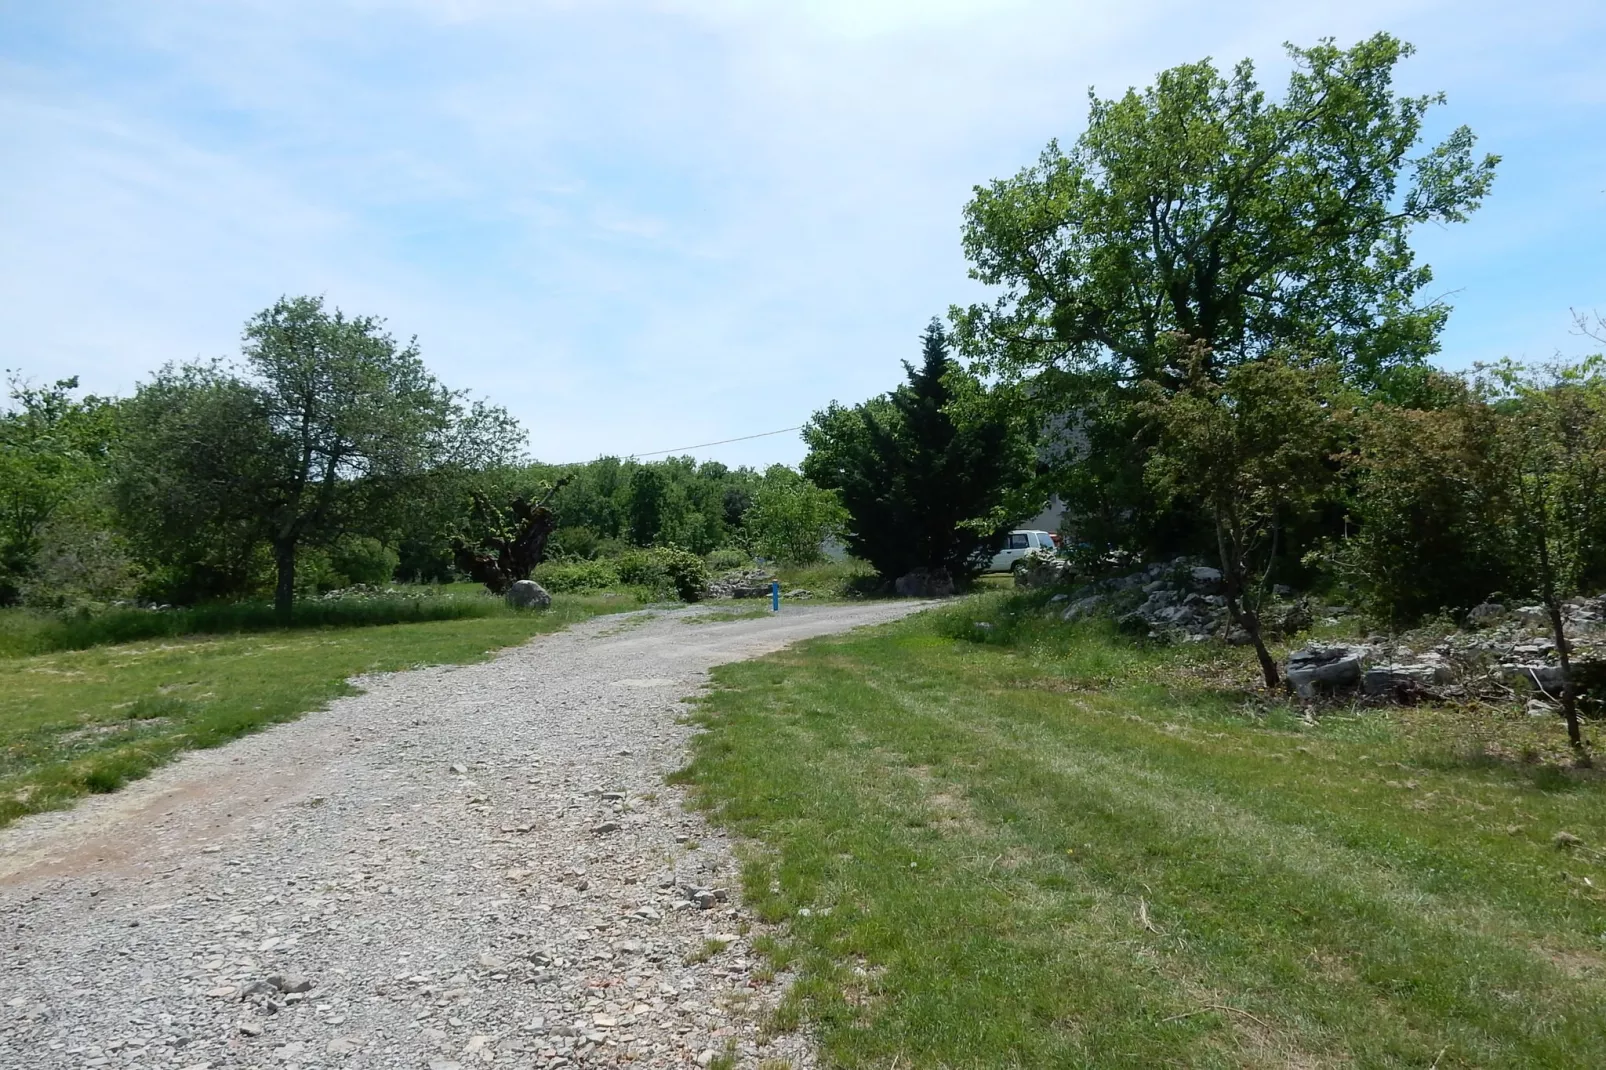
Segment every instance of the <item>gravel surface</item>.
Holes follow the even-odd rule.
[[[690,729],[677,720],[713,665],[763,654],[805,637],[892,619],[919,607],[915,603],[789,607],[779,616],[708,623],[708,608],[598,619],[475,664],[366,678],[362,695],[215,750],[193,754],[121,792],[17,823],[0,835],[0,1067],[423,1068],[706,1065],[731,1053],[737,1066],[814,1066],[805,1035],[764,1036],[759,1026],[783,990],[749,950],[761,928],[742,913],[729,841],[691,812],[663,776],[684,763]]]

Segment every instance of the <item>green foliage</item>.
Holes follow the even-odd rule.
[[[32,387],[9,372],[9,405],[0,412],[0,606],[17,600],[34,569],[39,554],[47,539],[46,532],[59,509],[93,496],[117,437],[118,425],[116,402],[92,396],[76,399],[77,378],[61,379],[46,387]],[[75,539],[58,522],[49,537],[59,550]]]
[[[726,548],[713,551],[705,556],[705,562],[711,572],[723,572],[745,567],[751,563],[751,556],[743,550],[731,548]]]
[[[917,568],[944,571],[961,583],[978,572],[1010,526],[1032,510],[1019,492],[1031,476],[1027,439],[1016,416],[948,356],[948,340],[940,323],[934,319],[924,333],[922,366],[906,366],[908,382],[891,393],[849,409],[835,403],[812,418],[803,433],[810,451],[803,464],[803,474],[819,487],[837,491],[850,519],[844,538],[854,555],[868,561],[884,579],[893,579]]]
[[[33,608],[60,609],[91,607],[131,597],[140,587],[144,576],[128,545],[115,526],[115,518],[96,486],[59,505],[37,531],[37,549],[31,567],[21,584],[22,601]]]
[[[1196,344],[1180,363],[1184,384],[1170,392],[1151,382],[1138,412],[1158,430],[1157,442],[1147,461],[1146,476],[1164,501],[1189,496],[1200,502],[1212,522],[1229,612],[1256,647],[1268,689],[1278,686],[1278,671],[1261,637],[1259,612],[1278,553],[1280,533],[1290,517],[1311,507],[1332,480],[1335,466],[1330,462],[1337,444],[1332,408],[1338,387],[1335,369],[1320,362],[1296,361],[1277,354],[1231,366],[1218,382],[1210,378],[1211,353]]]
[[[532,575],[533,579],[550,592],[557,593],[564,592],[605,590],[617,586],[621,581],[619,571],[612,562],[605,560],[570,560],[548,562],[537,567]]]
[[[658,539],[663,525],[665,499],[667,495],[665,481],[660,471],[654,467],[640,467],[631,474],[626,502],[627,534],[631,542],[638,546],[652,546]]]
[[[1113,100],[1091,99],[1088,128],[1068,154],[1051,142],[1035,166],[979,189],[966,210],[965,247],[977,279],[1005,290],[993,306],[974,306],[958,315],[963,343],[1006,372],[1108,361],[1135,378],[1174,383],[1184,374],[1159,341],[1174,332],[1204,344],[1223,363],[1253,360],[1287,348],[1343,362],[1353,377],[1370,382],[1390,367],[1417,362],[1433,352],[1448,309],[1442,302],[1415,304],[1432,271],[1415,263],[1407,239],[1415,225],[1463,221],[1490,188],[1497,157],[1473,158],[1473,135],[1464,126],[1414,158],[1428,112],[1443,96],[1398,97],[1393,90],[1394,67],[1413,49],[1384,33],[1344,51],[1327,41],[1308,49],[1289,47],[1293,66],[1282,101],[1268,101],[1247,59],[1225,77],[1206,61],[1165,70],[1151,88]]]
[[[823,559],[822,542],[841,533],[847,521],[847,514],[835,492],[821,489],[785,465],[775,465],[767,470],[743,518],[743,528],[749,545],[756,555],[787,564],[811,564]]]
[[[239,567],[264,542],[272,548],[276,574],[275,601],[287,613],[296,591],[296,553],[302,546],[327,547],[352,534],[380,535],[405,521],[412,497],[433,485],[429,477],[488,468],[507,460],[516,440],[516,427],[500,410],[465,403],[461,395],[446,390],[425,370],[415,342],[400,346],[377,319],[327,312],[320,298],[284,298],[246,324],[243,367],[238,371],[213,363],[164,368],[129,401],[127,445],[119,459],[119,500],[145,551],[174,574],[200,568],[243,589],[247,573]]]
[[[1512,589],[1496,504],[1487,497],[1495,478],[1488,470],[1495,412],[1475,398],[1460,380],[1445,376],[1435,390],[1444,403],[1422,410],[1377,403],[1360,412],[1349,460],[1351,532],[1316,552],[1324,564],[1347,586],[1370,617],[1397,632],[1442,609],[1458,617],[1495,591]]]
[[[613,560],[620,582],[627,585],[645,588],[656,593],[689,602],[699,602],[708,588],[708,569],[703,559],[687,551],[666,547],[642,550],[631,550]]]
[[[1421,146],[1424,124],[1442,96],[1402,96],[1394,91],[1395,68],[1413,50],[1385,33],[1342,51],[1327,40],[1309,49],[1290,48],[1293,68],[1281,100],[1268,99],[1247,60],[1224,74],[1207,61],[1164,70],[1151,87],[1109,100],[1092,98],[1087,130],[1068,152],[1051,142],[1034,166],[978,189],[966,209],[964,244],[975,278],[1000,290],[996,302],[953,311],[960,347],[984,369],[1025,383],[1047,429],[1041,490],[1066,501],[1069,534],[1098,556],[1112,549],[1158,552],[1200,548],[1199,500],[1184,493],[1160,503],[1144,471],[1158,431],[1136,411],[1150,389],[1178,390],[1194,375],[1185,358],[1198,345],[1210,354],[1203,376],[1219,386],[1228,368],[1285,351],[1340,368],[1347,383],[1403,401],[1420,397],[1448,310],[1442,299],[1422,300],[1433,273],[1416,262],[1408,240],[1416,226],[1464,221],[1490,189],[1497,157],[1474,157],[1472,132],[1459,127],[1435,147]],[[1303,545],[1287,546],[1296,561]]]
[[[346,579],[348,584],[376,586],[391,582],[399,563],[399,554],[379,540],[368,536],[349,536],[338,541],[329,551],[329,561],[334,570]]]
[[[604,540],[591,528],[581,525],[559,527],[553,533],[548,544],[549,556],[555,559],[592,559],[604,548]]]

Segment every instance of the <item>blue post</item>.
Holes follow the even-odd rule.
[[[771,587],[772,607],[773,611],[778,612],[780,607],[780,584],[776,581],[772,581]]]

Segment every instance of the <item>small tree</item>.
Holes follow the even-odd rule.
[[[821,489],[791,469],[780,464],[768,469],[742,518],[743,527],[751,548],[756,554],[791,564],[810,564],[823,559],[822,543],[827,539],[840,534],[847,519],[847,514],[834,492]]]
[[[1232,367],[1218,382],[1209,376],[1209,349],[1198,343],[1184,347],[1182,386],[1171,392],[1154,387],[1140,410],[1158,429],[1158,443],[1147,461],[1146,474],[1156,490],[1166,497],[1188,495],[1201,503],[1212,521],[1230,617],[1252,642],[1268,688],[1277,688],[1281,675],[1264,642],[1260,610],[1278,552],[1281,529],[1291,513],[1316,498],[1329,481],[1334,439],[1332,401],[1337,386],[1335,369],[1325,364],[1297,361],[1278,354]]]
[[[884,579],[894,579],[915,569],[944,572],[960,583],[979,572],[1008,529],[1025,511],[1017,490],[1031,477],[1029,449],[1018,421],[1001,406],[992,405],[979,383],[950,359],[948,338],[940,322],[934,318],[923,335],[923,361],[919,368],[904,364],[909,381],[892,393],[849,409],[835,404],[811,418],[803,433],[810,451],[803,463],[803,473],[819,487],[837,491],[851,520],[845,538],[852,552],[870,563]]]
[[[1552,365],[1529,371],[1509,362],[1485,370],[1479,385],[1498,413],[1490,440],[1490,497],[1505,506],[1499,519],[1512,570],[1541,601],[1546,610],[1563,676],[1561,701],[1570,743],[1586,761],[1564,618],[1565,600],[1579,592],[1606,504],[1606,359],[1596,357],[1574,366]]]

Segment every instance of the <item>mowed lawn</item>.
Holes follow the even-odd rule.
[[[789,935],[766,943],[776,965],[800,971],[775,1028],[816,1027],[829,1065],[851,1067],[1602,1067],[1606,1055],[1606,782],[1547,760],[1565,751],[1557,724],[1482,709],[1328,710],[1309,724],[1297,707],[1253,701],[1219,682],[1239,669],[1234,651],[1142,651],[1098,627],[1050,631],[1032,614],[1008,621],[1010,598],[991,597],[721,669],[697,716],[707,727],[682,778],[716,818],[753,838],[744,891],[768,921],[789,920]]]
[[[0,657],[0,826],[26,813],[61,807],[88,793],[112,791],[189,749],[215,746],[265,726],[295,718],[353,690],[346,680],[360,674],[480,660],[493,652],[597,614],[635,608],[635,599],[559,594],[550,610],[402,624],[275,631],[262,634],[175,637],[23,657]]]

